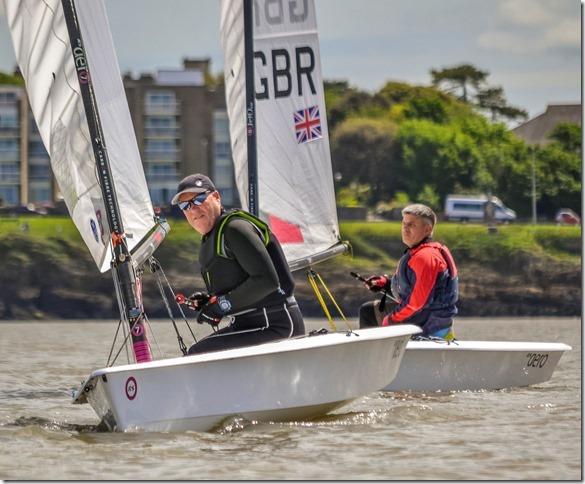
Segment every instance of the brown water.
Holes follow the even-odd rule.
[[[90,406],[70,404],[70,392],[93,368],[104,367],[117,322],[0,323],[0,479],[44,480],[131,479],[137,480],[200,479],[298,480],[385,479],[473,479],[578,480],[582,479],[581,442],[581,319],[459,319],[456,326],[459,339],[564,342],[574,348],[563,356],[551,381],[533,387],[498,391],[415,394],[378,392],[358,400],[334,414],[312,421],[281,423],[250,423],[235,418],[213,433],[110,433],[97,430],[97,419]],[[160,347],[167,357],[179,354],[171,324],[155,323],[154,328]],[[310,329],[327,326],[325,321],[307,321]]]

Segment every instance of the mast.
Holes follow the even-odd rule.
[[[248,163],[248,211],[257,217],[259,214],[258,183],[258,168],[257,151],[256,128],[255,84],[254,67],[253,15],[253,0],[242,0],[244,13],[244,48],[245,58],[246,112],[247,153]]]
[[[76,10],[74,0],[61,0],[70,41],[74,63],[78,79],[96,163],[96,172],[104,202],[114,255],[112,266],[121,315],[128,322],[131,332],[134,352],[137,362],[152,360],[142,321],[139,281],[136,276],[129,251],[125,241],[125,233],[116,194],[98,109]]]

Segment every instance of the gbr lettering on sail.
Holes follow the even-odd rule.
[[[255,84],[256,97],[257,101],[295,97],[315,96],[320,85],[320,68],[318,64],[318,53],[315,15],[313,2],[308,0],[254,0],[254,57],[256,77]]]

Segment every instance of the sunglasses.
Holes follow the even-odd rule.
[[[179,208],[183,211],[189,210],[192,206],[195,207],[201,206],[204,203],[211,192],[205,192],[196,196],[189,200],[178,203]]]

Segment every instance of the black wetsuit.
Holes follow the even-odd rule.
[[[196,343],[189,350],[189,354],[200,353],[253,345],[305,334],[302,316],[293,294],[294,282],[280,244],[264,223],[244,211],[223,212],[211,231],[203,237],[199,255],[201,270],[209,294],[220,296],[225,295],[231,303],[231,308],[226,316],[233,318],[231,324]]]

